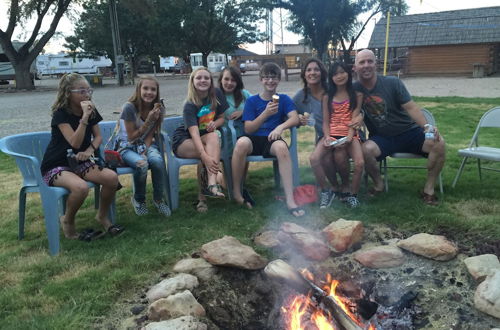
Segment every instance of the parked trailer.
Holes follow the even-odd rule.
[[[15,71],[10,61],[7,56],[4,52],[2,47],[0,45],[0,84],[8,84],[8,80],[15,80]],[[37,70],[36,66],[35,61],[33,61],[30,68],[31,79],[33,80],[36,78]],[[19,49],[25,43],[13,41],[13,45],[15,49]]]
[[[36,60],[36,66],[40,75],[60,75],[66,73],[95,74],[99,73],[104,68],[111,67],[112,61],[108,58],[104,56],[98,56],[90,58],[73,58],[66,54],[44,54],[38,56]]]
[[[208,70],[212,72],[220,72],[223,67],[227,66],[226,54],[216,53],[210,53],[207,58],[208,66]],[[203,66],[202,59],[202,53],[190,53],[191,66],[193,70]]]

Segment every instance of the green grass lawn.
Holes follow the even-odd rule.
[[[203,244],[230,234],[244,243],[252,245],[251,237],[265,228],[276,228],[284,221],[295,221],[288,214],[283,203],[274,198],[283,192],[274,190],[271,165],[252,165],[247,186],[258,203],[254,210],[245,210],[231,202],[223,200],[209,200],[209,213],[197,214],[192,205],[196,198],[196,184],[193,169],[183,172],[180,208],[168,219],[159,218],[150,202],[150,215],[141,218],[135,215],[130,204],[130,178],[121,178],[126,187],[117,194],[118,222],[126,227],[126,232],[120,237],[103,239],[89,243],[61,239],[61,254],[56,257],[49,257],[40,198],[35,194],[28,197],[25,240],[17,241],[18,193],[21,180],[14,160],[0,153],[0,206],[2,213],[0,220],[0,327],[6,329],[50,329],[91,328],[113,312],[118,301],[134,296],[148,284],[158,279],[158,274],[167,272],[175,262],[197,250]],[[483,181],[479,179],[474,161],[469,161],[455,190],[450,187],[460,163],[456,150],[467,146],[481,115],[487,110],[500,104],[500,99],[434,98],[416,98],[417,102],[434,114],[439,128],[447,143],[447,159],[443,174],[445,192],[438,207],[425,206],[418,199],[418,191],[422,188],[425,178],[425,171],[392,169],[390,173],[390,192],[369,201],[365,196],[365,186],[360,193],[362,207],[352,210],[336,201],[330,209],[320,212],[316,205],[309,207],[307,217],[297,222],[313,228],[321,228],[340,217],[347,219],[360,220],[367,224],[385,224],[409,234],[418,232],[445,233],[455,240],[472,244],[500,239],[500,173],[483,172]],[[308,165],[307,157],[312,148],[313,130],[301,128],[299,135],[300,145],[301,183],[313,183],[313,177]],[[93,200],[90,196],[77,216],[77,228],[97,227],[94,217]],[[499,133],[489,131],[482,142],[498,146],[500,139]],[[390,164],[403,164],[391,159]],[[417,160],[409,163],[423,163]],[[267,251],[256,249],[263,254]]]

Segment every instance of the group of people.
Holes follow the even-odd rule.
[[[201,160],[198,170],[199,189],[196,210],[205,213],[208,209],[206,197],[224,198],[225,183],[220,164],[221,140],[218,129],[232,119],[238,137],[233,149],[231,162],[233,187],[232,195],[235,202],[247,208],[252,208],[256,203],[243,185],[248,170],[247,155],[276,156],[285,196],[286,207],[293,217],[303,217],[306,211],[295,202],[293,193],[292,164],[288,146],[281,136],[285,130],[295,126],[313,125],[316,133],[315,147],[309,158],[319,192],[319,206],[326,209],[336,197],[354,208],[359,205],[358,193],[364,169],[374,182],[368,194],[375,195],[381,193],[385,187],[378,166],[378,161],[395,152],[410,152],[428,156],[428,172],[426,182],[420,196],[425,203],[435,206],[438,202],[434,189],[435,182],[444,164],[445,144],[437,129],[426,139],[427,121],[399,78],[377,75],[375,55],[369,50],[362,50],[356,56],[353,68],[358,80],[353,83],[353,73],[348,65],[339,61],[332,64],[328,72],[320,60],[313,58],[306,61],[301,71],[303,86],[293,98],[278,92],[282,69],[276,63],[265,63],[258,72],[262,90],[253,96],[245,89],[240,72],[232,67],[225,68],[219,76],[217,88],[210,72],[205,67],[194,70],[189,77],[187,98],[183,110],[183,124],[175,130],[172,140],[173,153],[179,158],[197,158]],[[96,218],[108,233],[115,236],[123,231],[123,227],[112,224],[107,215],[119,183],[116,173],[93,162],[91,157],[103,141],[97,124],[102,118],[91,100],[92,90],[84,78],[77,74],[68,74],[61,78],[57,99],[53,106],[52,138],[41,166],[43,178],[49,185],[65,187],[70,191],[65,215],[60,219],[64,234],[69,238],[79,238],[75,226],[75,215],[88,193],[86,180],[102,185],[100,207]],[[164,190],[165,165],[158,138],[165,111],[159,97],[159,84],[153,77],[140,78],[133,96],[123,106],[117,138],[120,153],[125,163],[134,169],[134,193],[131,200],[135,213],[140,216],[148,213],[145,194],[147,170],[152,169],[153,202],[160,214],[170,216],[170,210],[166,202]],[[68,162],[67,149],[71,149],[78,161],[76,168]],[[352,179],[349,158],[353,161]],[[361,129],[366,126],[369,136]]]

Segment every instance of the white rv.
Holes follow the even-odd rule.
[[[207,60],[208,70],[211,72],[220,72],[224,66],[227,66],[226,54],[216,53],[209,53]],[[193,70],[203,66],[202,59],[202,53],[190,53],[191,66]]]
[[[66,54],[44,54],[38,56],[36,60],[36,64],[39,74],[44,75],[55,75],[67,73],[94,74],[100,73],[100,70],[104,68],[111,67],[112,62],[109,58],[102,56],[98,56],[91,58],[74,58]]]
[[[15,80],[15,71],[10,61],[7,56],[4,52],[2,47],[0,45],[0,83],[8,84],[8,80]],[[35,79],[37,72],[35,61],[33,61],[30,68],[30,72],[33,81]],[[13,41],[13,45],[15,49],[19,49],[25,43]]]

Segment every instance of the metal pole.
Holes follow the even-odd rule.
[[[120,86],[124,86],[124,77],[123,72],[124,58],[121,52],[121,45],[119,33],[118,22],[116,7],[116,0],[109,0],[109,6],[110,16],[112,35],[114,56],[115,58],[115,68],[117,75],[117,79]]]
[[[388,10],[387,16],[386,35],[385,43],[384,60],[384,65],[383,74],[385,77],[387,70],[387,66],[388,48],[389,33],[390,21],[390,13]]]

